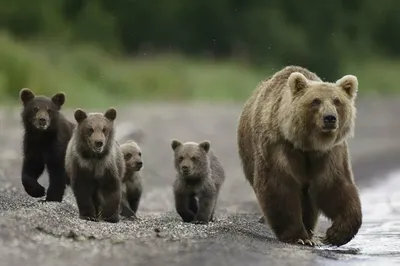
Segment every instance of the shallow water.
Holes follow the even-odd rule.
[[[360,195],[362,203],[363,217],[363,224],[357,236],[348,244],[340,248],[319,248],[319,250],[328,250],[340,256],[340,261],[344,262],[348,259],[346,264],[363,265],[400,265],[400,170],[391,173],[383,182],[362,190]],[[331,264],[338,265],[338,261]],[[330,253],[331,259],[334,259]]]

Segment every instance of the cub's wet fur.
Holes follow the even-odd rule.
[[[61,202],[63,198],[66,186],[69,182],[64,166],[64,162],[67,145],[72,135],[72,131],[75,126],[72,122],[68,121],[60,111],[65,101],[66,95],[61,92],[55,94],[50,98],[46,96],[36,95],[29,89],[25,88],[20,91],[19,97],[23,105],[21,117],[24,130],[23,143],[22,183],[25,190],[31,197],[39,198],[46,195],[45,201],[52,201]],[[46,167],[49,177],[49,185],[46,193],[45,188],[38,183],[38,179],[43,173]]]
[[[114,108],[110,108],[104,114],[100,113],[87,113],[81,109],[76,110],[74,116],[78,124],[68,145],[66,159],[66,169],[71,179],[71,186],[78,206],[80,218],[95,221],[101,220],[114,223],[118,222],[120,219],[121,185],[122,179],[125,173],[125,165],[122,152],[118,144],[114,139],[114,122],[118,113]]]
[[[172,140],[171,145],[174,155],[174,165],[177,172],[177,175],[173,185],[174,198],[176,211],[180,215],[184,222],[207,223],[214,220],[214,214],[220,189],[225,179],[225,173],[219,161],[210,148],[211,145],[209,141],[203,141],[199,143],[191,142],[182,143],[178,140]]]
[[[134,140],[129,140],[120,146],[124,157],[126,170],[124,177],[122,181],[122,190],[121,211],[121,215],[125,217],[129,217],[135,219],[137,218],[137,212],[139,205],[143,189],[142,182],[142,178],[141,171],[143,164],[142,152],[139,146]]]

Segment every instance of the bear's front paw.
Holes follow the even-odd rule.
[[[79,216],[79,218],[85,220],[89,221],[98,222],[99,220],[98,218],[89,216]]]
[[[341,225],[343,226],[335,226],[335,224],[329,228],[326,233],[326,235],[322,242],[328,245],[341,246],[347,243],[353,239],[356,234],[356,232],[348,227]]]
[[[114,216],[104,218],[102,219],[106,222],[113,223],[118,223],[120,220],[120,216],[118,215],[112,215]]]
[[[207,221],[203,221],[197,220],[192,222],[195,224],[208,224],[208,222]]]

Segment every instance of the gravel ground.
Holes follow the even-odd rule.
[[[117,127],[117,138],[121,141],[131,138],[137,139],[143,150],[144,162],[144,192],[138,214],[140,221],[135,222],[124,220],[117,224],[79,220],[75,201],[68,187],[63,203],[40,203],[26,194],[20,182],[22,126],[19,121],[19,109],[0,109],[0,147],[0,178],[1,182],[0,203],[0,265],[69,265],[73,263],[89,265],[231,265],[265,265],[267,261],[272,265],[345,264],[366,265],[393,261],[400,258],[400,254],[370,255],[363,253],[363,245],[346,245],[340,248],[310,248],[284,244],[277,241],[267,226],[258,223],[259,209],[253,192],[243,177],[236,148],[236,126],[242,105],[226,104],[135,104],[118,108]],[[172,186],[174,174],[170,141],[173,137],[185,141],[199,141],[208,139],[225,169],[227,177],[219,198],[216,215],[217,221],[208,225],[196,225],[183,223],[175,212],[173,203]],[[354,170],[357,183],[361,189],[372,187],[382,182],[386,173],[399,167],[400,143],[400,123],[396,116],[400,109],[400,99],[365,100],[358,101],[358,113],[356,135],[350,144]],[[320,233],[330,224],[322,218]],[[72,119],[73,109],[63,111],[68,117]],[[39,180],[47,187],[47,174]],[[368,226],[368,220],[360,232],[361,236]]]

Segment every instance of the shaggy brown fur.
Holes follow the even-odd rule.
[[[20,99],[23,105],[21,116],[24,129],[23,145],[22,183],[26,192],[33,197],[41,197],[46,194],[45,201],[52,201],[61,202],[63,198],[66,185],[69,180],[65,171],[64,164],[66,149],[69,141],[72,135],[72,131],[75,126],[72,122],[68,121],[60,111],[65,102],[66,98],[65,94],[61,92],[55,94],[50,98],[46,96],[36,95],[29,89],[25,88],[20,91]],[[45,194],[45,188],[38,183],[39,179],[46,167],[49,178],[49,186]]]
[[[213,222],[215,209],[220,189],[225,179],[224,171],[218,159],[210,149],[210,141],[203,141],[199,143],[191,142],[182,143],[178,140],[172,140],[171,145],[174,155],[174,164],[177,174],[173,187],[176,211],[180,215],[184,222],[203,223]]]
[[[119,221],[119,215],[120,211],[119,207],[121,200],[121,184],[125,171],[125,165],[122,152],[119,146],[114,139],[114,122],[117,114],[115,109],[109,108],[104,114],[98,113],[87,113],[80,109],[76,110],[74,115],[78,125],[68,145],[65,163],[68,174],[71,179],[71,186],[78,206],[80,218],[88,220],[98,221],[100,218],[105,221],[114,223]]]
[[[357,233],[362,223],[361,205],[357,189],[354,182],[348,150],[347,139],[353,135],[354,123],[356,111],[355,100],[358,88],[358,81],[355,76],[347,75],[333,83],[324,82],[315,74],[301,67],[288,66],[260,84],[246,103],[240,117],[237,134],[239,152],[245,176],[253,188],[264,216],[279,240],[286,242],[314,245],[312,238],[320,211],[333,222],[322,242],[338,246],[348,243]]]
[[[142,182],[141,170],[143,166],[142,152],[138,144],[134,140],[130,140],[119,146],[120,147],[124,157],[125,162],[126,170],[122,183],[121,215],[125,217],[130,217],[136,220],[137,216],[136,216],[140,201],[143,189]]]

